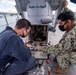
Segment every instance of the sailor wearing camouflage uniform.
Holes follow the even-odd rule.
[[[76,25],[74,23],[75,18],[74,17],[74,13],[71,11],[64,11],[66,12],[62,12],[57,18],[60,25],[59,24],[59,28],[61,31],[65,31],[65,33],[60,41],[57,45],[54,46],[50,45],[52,46],[42,47],[41,49],[49,52],[50,54],[55,56],[57,60],[59,67],[54,67],[54,71],[56,72],[58,70],[62,71],[63,69],[63,73],[66,72],[67,72],[67,68],[69,65],[69,63],[74,64],[76,65]]]

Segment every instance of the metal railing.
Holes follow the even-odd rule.
[[[5,19],[7,25],[9,25],[7,18],[6,14],[7,15],[16,15],[18,20],[19,18],[17,13],[8,13],[0,12],[0,15],[3,15]]]
[[[13,27],[18,19],[19,19],[19,17],[18,13],[8,13],[0,12],[0,33],[6,26],[10,26]]]

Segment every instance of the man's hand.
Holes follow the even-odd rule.
[[[42,46],[36,46],[37,51],[38,50],[41,50]]]
[[[27,47],[31,48],[29,47],[33,47],[32,46],[33,41],[29,41],[24,43]]]
[[[30,44],[26,44],[26,46],[30,48],[31,47],[33,46]]]

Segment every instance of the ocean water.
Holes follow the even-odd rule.
[[[16,22],[18,19],[17,15],[12,15],[14,16],[7,15],[6,18],[7,16],[8,26],[9,26],[13,28],[15,26]],[[6,28],[7,24],[5,19],[3,15],[2,14],[2,18],[0,18],[0,32],[4,30]]]

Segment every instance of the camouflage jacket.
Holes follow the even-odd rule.
[[[74,51],[76,52],[76,25],[74,25],[72,29],[70,31],[66,31],[62,38],[58,44],[53,46],[53,45],[41,47],[43,48],[40,50],[43,50],[49,52],[51,54],[55,55],[55,56],[59,54],[59,53],[63,53],[67,52]]]
[[[66,7],[64,8],[63,8],[61,12],[67,12],[65,11],[69,12],[67,11],[73,11]]]

